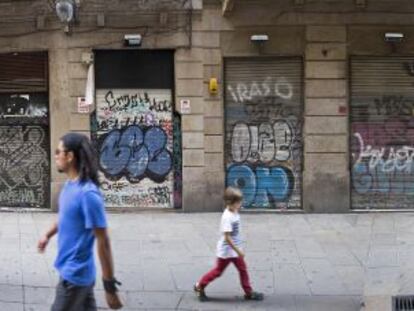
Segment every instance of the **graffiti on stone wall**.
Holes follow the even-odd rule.
[[[399,208],[404,207],[411,207],[410,202],[414,193],[414,123],[412,117],[412,113],[414,106],[414,100],[403,96],[386,95],[373,100],[370,105],[365,106],[371,119],[367,122],[352,122],[352,168],[353,206],[362,208],[375,207]]]
[[[162,128],[155,126],[144,129],[137,125],[133,125],[119,130],[113,130],[103,137],[103,141],[99,148],[99,161],[100,167],[106,177],[114,180],[118,180],[124,176],[131,182],[138,182],[142,179],[147,177],[156,182],[162,182],[171,170],[172,166],[172,159],[171,152],[166,148],[167,140],[167,135]]]
[[[114,96],[114,92],[111,90],[105,93],[102,103],[99,108],[98,131],[106,131],[114,129],[118,129],[126,127],[130,125],[143,124],[150,126],[158,124],[159,125],[167,128],[171,127],[171,118],[170,114],[172,110],[171,100],[165,99],[161,100],[149,97],[148,92],[128,94],[121,93]],[[159,117],[165,113],[165,119]],[[169,135],[171,132],[170,128]]]
[[[353,170],[352,174],[353,180],[353,185],[356,192],[360,194],[405,194],[414,195],[414,164],[413,160],[414,154],[414,124],[410,125],[409,123],[400,121],[387,121],[389,122],[367,123],[353,123],[353,140],[352,144]]]
[[[121,207],[173,207],[173,158],[172,154],[173,146],[173,128],[171,94],[171,90],[97,90],[97,106],[95,128],[100,167],[103,177],[102,189],[108,206]]]
[[[249,207],[300,207],[300,201],[301,155],[301,137],[300,104],[295,97],[293,86],[285,78],[275,79],[267,78],[260,82],[242,83],[227,86],[230,103],[227,104],[227,133],[226,142],[227,184],[239,187],[244,192],[244,206]]]
[[[0,126],[0,204],[4,206],[17,206],[45,207],[47,198],[45,194],[45,189],[47,189],[49,174],[48,153],[46,149],[48,138],[46,129],[41,126],[14,126]]]
[[[181,117],[179,113],[174,113],[173,124],[173,159],[174,181],[174,208],[182,208],[182,148],[181,121]]]
[[[293,88],[291,84],[284,78],[279,78],[275,81],[270,77],[268,77],[261,82],[254,81],[250,83],[238,83],[234,88],[232,85],[228,85],[227,89],[232,98],[234,102],[238,102],[242,103],[245,101],[250,101],[254,99],[261,98],[272,98],[291,99],[293,95]]]
[[[411,116],[413,112],[414,106],[414,100],[407,98],[403,96],[395,96],[384,96],[378,99],[374,100],[376,112],[376,115],[391,116]]]
[[[227,173],[227,184],[239,187],[243,189],[244,199],[244,204],[249,206],[250,205],[261,206],[265,207],[269,206],[273,203],[284,202],[290,198],[294,185],[294,177],[290,169],[283,166],[272,166],[274,167],[258,166],[254,167],[244,164],[239,165],[233,165],[228,168]]]
[[[408,74],[408,75],[413,76],[414,76],[414,61],[412,61],[404,63],[404,67],[406,70]]]
[[[248,125],[245,123],[237,123],[233,129],[231,144],[231,150],[233,161],[238,163],[247,161],[251,163],[258,162],[266,163],[274,161],[286,161],[290,159],[293,139],[293,132],[290,124],[285,120],[277,120],[272,124],[268,122],[265,122],[258,125]]]
[[[125,206],[133,206],[144,207],[151,206],[170,205],[170,191],[168,186],[151,186],[147,183],[147,187],[138,187],[134,193],[129,192],[128,190],[131,186],[130,182],[124,180],[112,182],[107,180],[104,180],[101,185],[102,190],[105,195],[106,203],[110,206],[120,207]]]

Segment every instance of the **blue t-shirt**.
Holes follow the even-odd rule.
[[[94,252],[93,252],[95,236],[93,230],[95,228],[106,228],[107,226],[103,198],[97,186],[93,182],[67,181],[64,186],[60,194],[59,199],[58,236],[58,254],[55,262],[55,266],[64,280],[79,286],[87,286],[91,285],[95,282],[96,274],[96,270],[94,262]]]

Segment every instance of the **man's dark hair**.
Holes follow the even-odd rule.
[[[88,137],[84,135],[76,133],[69,133],[64,135],[61,139],[63,145],[66,152],[73,152],[75,160],[75,165],[76,169],[79,174],[79,178],[81,182],[85,182],[89,180],[99,186],[98,171],[98,166],[96,154],[95,150],[92,145]]]

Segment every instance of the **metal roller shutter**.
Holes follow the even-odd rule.
[[[225,125],[226,129],[225,146],[226,179],[227,185],[239,187],[244,193],[244,206],[248,208],[301,208],[302,160],[303,152],[302,135],[303,103],[302,84],[302,58],[230,58],[225,61]]]
[[[50,189],[50,148],[49,125],[48,80],[48,55],[44,52],[26,52],[24,53],[14,53],[0,54],[0,169],[0,206],[17,208],[28,207],[45,208],[49,207]]]
[[[0,93],[36,92],[46,92],[48,88],[48,76],[47,53],[43,52],[27,52],[23,53],[12,53],[0,54]]]
[[[414,100],[414,57],[352,57],[351,62],[351,112],[350,116],[351,130],[351,150],[350,154],[352,162],[352,186],[351,195],[352,207],[358,209],[390,209],[411,208],[414,197],[414,181],[413,166],[414,144],[414,120],[413,116]]]
[[[96,110],[91,134],[97,145],[100,169],[102,174],[102,189],[107,207],[120,208],[169,208],[181,206],[181,182],[181,159],[176,158],[182,154],[175,148],[180,147],[179,124],[173,117],[174,80],[173,63],[174,56],[172,51],[134,50],[130,51],[96,51]]]

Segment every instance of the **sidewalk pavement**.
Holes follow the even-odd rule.
[[[220,213],[193,214],[150,212],[133,214],[109,214],[109,223],[115,261],[116,275],[122,282],[121,292],[125,305],[124,310],[236,310],[349,311],[359,310],[364,297],[388,296],[398,294],[414,294],[414,213],[334,214],[242,214],[242,224],[246,258],[254,288],[265,293],[265,300],[261,302],[244,302],[235,267],[229,267],[224,274],[207,288],[207,294],[212,297],[212,301],[199,303],[191,290],[194,282],[214,264]],[[49,213],[0,213],[0,311],[45,311],[50,309],[58,276],[52,266],[56,252],[56,240],[52,239],[46,254],[38,254],[36,248],[38,239],[57,215]],[[106,309],[99,275],[96,292],[100,308]]]

